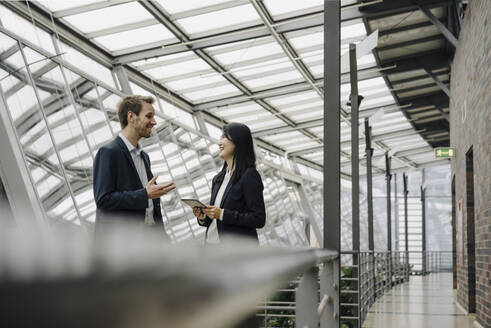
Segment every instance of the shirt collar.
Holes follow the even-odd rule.
[[[128,149],[128,151],[131,153],[133,151],[139,156],[142,150],[140,143],[137,144],[137,147],[134,147],[124,135],[123,135],[120,131],[119,136],[123,141]]]

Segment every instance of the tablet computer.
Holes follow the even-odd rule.
[[[185,203],[192,208],[196,207],[201,208],[206,208],[207,206],[198,200],[194,199],[181,199],[181,201]]]

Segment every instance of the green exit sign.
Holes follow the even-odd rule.
[[[455,148],[451,147],[441,147],[435,149],[435,157],[438,158],[450,158],[455,157]]]

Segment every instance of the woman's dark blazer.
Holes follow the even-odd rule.
[[[251,237],[258,241],[257,229],[264,227],[265,223],[265,208],[263,194],[263,185],[261,177],[255,168],[251,167],[246,169],[244,173],[236,183],[233,184],[234,176],[232,176],[223,195],[221,203],[216,205],[224,211],[223,216],[223,220],[217,220],[217,227],[219,236],[232,235],[239,235],[245,237]],[[212,182],[212,192],[210,204],[214,204],[221,182],[217,182],[216,176]],[[212,221],[208,216],[203,220],[198,220],[198,224],[209,228]]]

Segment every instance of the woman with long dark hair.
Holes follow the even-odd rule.
[[[194,208],[193,212],[201,226],[207,227],[206,238],[206,243],[219,243],[222,236],[238,235],[258,239],[256,230],[265,226],[265,208],[263,196],[263,185],[261,177],[255,167],[255,157],[252,136],[250,130],[246,125],[238,123],[229,123],[223,129],[223,134],[218,144],[220,151],[219,156],[225,161],[222,170],[213,178],[210,205],[203,209]]]

